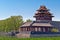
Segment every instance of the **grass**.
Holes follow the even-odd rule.
[[[0,40],[60,40],[60,37],[46,37],[34,38],[22,38],[10,37],[0,37]]]

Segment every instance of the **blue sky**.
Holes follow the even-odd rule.
[[[40,6],[41,5],[45,5],[49,10],[50,8],[50,12],[55,16],[53,19],[53,20],[58,21],[60,21],[60,0],[0,0],[0,20],[6,19],[7,18],[11,16],[19,15],[23,16],[23,18],[24,20],[29,19],[33,20],[34,18],[33,17],[36,11]]]

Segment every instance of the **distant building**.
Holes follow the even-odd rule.
[[[40,7],[37,11],[33,17],[37,18],[36,19],[36,21],[31,22],[27,22],[22,25],[19,29],[19,31],[24,33],[25,32],[30,32],[28,31],[33,32],[51,32],[51,29],[56,28],[60,31],[60,21],[52,21],[53,16],[54,17],[49,11],[49,9],[48,9],[44,6],[40,6]]]

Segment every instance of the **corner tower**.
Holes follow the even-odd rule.
[[[53,16],[52,15],[46,7],[47,6],[40,6],[40,7],[35,14],[35,16],[34,16],[36,19],[36,21],[40,20],[38,21],[43,20],[47,20],[52,21],[52,17],[55,17]]]

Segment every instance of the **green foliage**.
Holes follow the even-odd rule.
[[[18,30],[21,25],[22,25],[23,21],[22,16],[11,16],[11,17],[4,20],[0,20],[0,31],[2,31],[6,32],[11,31]]]
[[[54,28],[50,31],[53,32],[58,32],[60,31],[56,28]]]
[[[27,18],[26,22],[32,22],[32,20],[28,19]]]

